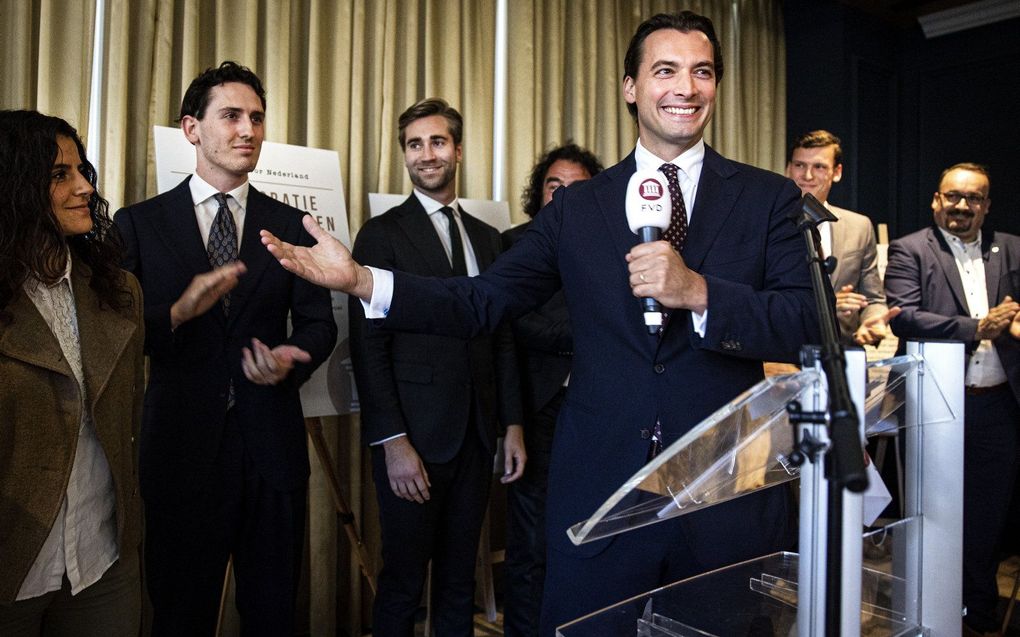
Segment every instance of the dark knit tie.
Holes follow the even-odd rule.
[[[439,209],[447,219],[449,226],[449,233],[451,249],[451,265],[454,276],[463,276],[467,275],[466,261],[461,236],[451,207],[445,206]]]
[[[220,205],[210,231],[207,248],[210,264],[215,268],[236,261],[238,257],[237,235],[235,222],[227,203],[228,194],[218,193],[213,196]],[[231,378],[228,387],[227,410],[235,405],[235,392],[233,383]],[[229,317],[230,303],[230,293],[226,293],[221,299],[224,315]]]
[[[220,205],[210,231],[207,248],[210,264],[215,268],[237,261],[238,256],[237,235],[235,222],[227,203],[228,194],[218,193],[213,196]],[[222,302],[224,314],[229,316],[230,300],[230,293],[223,295]]]
[[[683,248],[687,233],[687,217],[685,204],[678,177],[679,168],[671,163],[665,163],[658,169],[666,175],[672,204],[670,223],[662,238],[670,243],[678,254],[682,254]]]

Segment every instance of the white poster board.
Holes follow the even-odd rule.
[[[504,201],[497,201],[459,198],[458,201],[464,211],[494,227],[501,233],[511,227],[509,204]],[[370,216],[375,217],[403,203],[410,194],[368,193]]]
[[[258,165],[249,178],[251,184],[264,194],[313,215],[322,227],[350,248],[350,233],[340,173],[339,155],[334,151],[264,141]],[[300,389],[305,418],[350,413],[357,401],[351,368],[346,295],[333,293],[333,311],[339,330],[338,342],[331,356]],[[196,163],[196,151],[179,128],[155,126],[154,131],[157,189],[160,194],[173,188],[194,171]]]

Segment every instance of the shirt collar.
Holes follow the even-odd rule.
[[[685,175],[695,183],[699,181],[705,155],[705,143],[703,137],[690,148],[677,157],[668,162],[677,165]],[[638,170],[657,170],[663,164],[663,160],[644,147],[639,138],[635,148],[635,160]]]
[[[200,205],[216,195],[219,191],[196,174],[193,174],[189,182],[189,186],[191,193],[194,206]],[[247,179],[243,184],[232,190],[225,193],[234,199],[242,209],[246,209],[247,198],[249,193],[250,184]]]
[[[961,246],[965,249],[970,250],[979,249],[982,241],[982,232],[980,229],[974,241],[965,243],[958,237],[941,228],[943,227],[936,226],[950,246],[954,245]]]
[[[414,188],[413,193],[421,204],[427,213],[430,215],[438,211],[445,206],[448,206],[455,211],[459,209],[459,201],[456,197],[448,204],[444,204],[422,193]]]
[[[59,285],[63,281],[67,280],[69,287],[71,284],[72,257],[69,250],[67,254],[66,265],[64,271],[52,285],[47,286],[30,272],[25,280],[24,287],[26,290],[33,291],[37,290],[41,287],[52,289]]]

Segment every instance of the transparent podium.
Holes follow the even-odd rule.
[[[743,636],[900,635],[960,635],[961,626],[960,582],[961,578],[964,347],[960,343],[910,342],[906,355],[865,365],[863,352],[848,352],[847,373],[863,436],[884,436],[895,442],[902,465],[902,517],[882,526],[864,530],[862,495],[844,493],[839,630],[826,629],[824,604],[826,580],[826,483],[823,461],[799,463],[794,442],[808,437],[822,445],[829,443],[825,425],[791,424],[786,406],[796,401],[804,410],[824,411],[827,404],[824,375],[817,368],[765,379],[730,402],[665,450],[621,486],[590,518],[569,528],[568,536],[577,545],[702,509],[762,489],[799,479],[800,503],[799,553],[776,553],[686,579],[619,603],[559,627],[557,633],[563,637],[631,634],[643,637]],[[637,489],[642,492],[637,505],[627,496]]]

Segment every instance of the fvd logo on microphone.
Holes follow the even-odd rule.
[[[646,200],[653,201],[660,200],[664,192],[664,191],[660,182],[657,179],[649,178],[641,182],[638,190],[641,197]]]

